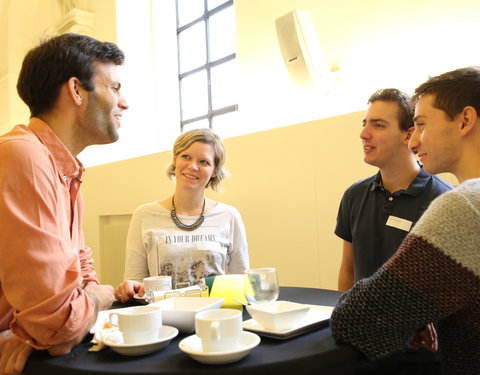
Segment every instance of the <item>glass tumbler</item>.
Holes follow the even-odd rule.
[[[279,292],[279,284],[277,274],[275,268],[259,268],[255,269],[249,269],[245,271],[244,290],[246,300],[251,304],[269,302],[277,300]]]

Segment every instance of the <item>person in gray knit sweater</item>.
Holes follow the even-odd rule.
[[[453,190],[435,199],[400,246],[399,250],[373,275],[356,283],[352,289],[341,297],[333,312],[330,323],[333,335],[337,342],[351,344],[372,360],[385,358],[409,343],[410,347],[439,351],[443,374],[480,374],[480,67],[468,67],[445,73],[431,78],[416,89],[412,101],[415,106],[415,131],[409,143],[411,150],[416,152],[426,171],[430,173],[451,172],[456,176],[460,184]]]

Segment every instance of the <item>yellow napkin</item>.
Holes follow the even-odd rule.
[[[228,275],[221,275],[213,277],[205,278],[205,284],[209,287],[210,291],[209,296],[212,297],[224,298],[224,302],[221,308],[231,308],[241,310],[243,310],[243,306],[232,298],[235,298],[242,302],[247,303],[244,293],[244,274],[230,274]]]

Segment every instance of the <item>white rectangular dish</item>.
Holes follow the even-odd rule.
[[[287,339],[304,333],[316,329],[323,327],[328,325],[331,314],[333,310],[333,306],[313,305],[308,305],[310,309],[305,317],[292,328],[284,331],[269,330],[265,329],[258,323],[254,319],[250,319],[243,322],[243,329],[249,331],[256,333],[262,336],[278,339]]]
[[[195,331],[195,314],[201,311],[213,309],[221,308],[224,300],[223,298],[204,297],[172,297],[151,304],[161,306],[162,312],[162,320],[165,325],[176,327],[180,332],[187,333]]]

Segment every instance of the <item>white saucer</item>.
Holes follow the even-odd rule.
[[[202,350],[201,339],[196,335],[192,335],[181,340],[179,344],[179,349],[191,356],[196,361],[206,364],[225,364],[237,361],[243,358],[254,348],[261,342],[260,337],[254,333],[242,331],[239,348],[237,350],[224,352],[205,352]]]
[[[164,325],[160,328],[158,340],[139,344],[127,344],[123,343],[123,338],[121,333],[117,331],[104,338],[104,343],[112,348],[116,352],[123,355],[132,356],[145,355],[160,350],[169,344],[172,339],[178,335],[178,329],[174,327]]]
[[[147,299],[146,298],[146,294],[145,293],[143,297],[140,297],[137,292],[135,295],[134,293],[134,299],[143,300]]]
[[[142,304],[148,304],[147,297],[146,293],[143,297],[138,296],[138,294],[135,294],[133,297],[135,300]]]

